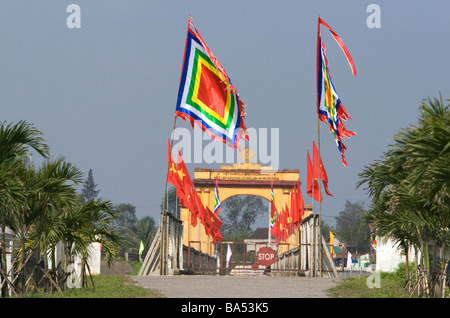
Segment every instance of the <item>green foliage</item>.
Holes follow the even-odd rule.
[[[129,203],[123,203],[116,205],[114,209],[117,216],[117,217],[115,221],[117,227],[126,227],[130,228],[134,227],[137,221],[136,213],[136,209],[135,206]]]
[[[142,241],[144,245],[144,250],[143,254],[144,256],[151,242],[152,237],[151,235],[156,226],[155,220],[149,216],[138,219],[136,215],[136,209],[134,205],[127,203],[123,203],[115,206],[114,210],[116,215],[116,218],[114,223],[117,230],[120,234],[122,239],[121,253],[129,252],[128,253],[138,254],[140,243]]]
[[[221,232],[224,237],[230,234],[246,232],[251,233],[252,229],[251,228],[254,224],[258,216],[259,215],[267,213],[267,208],[262,198],[255,196],[235,196],[223,201],[220,216],[224,222],[221,228]]]
[[[5,230],[7,226],[12,231],[17,241],[13,252],[15,273],[23,279],[15,280],[14,291],[19,293],[27,288],[39,289],[42,281],[48,284],[48,280],[41,280],[42,272],[53,272],[56,283],[46,285],[48,290],[55,288],[64,289],[65,283],[63,272],[68,271],[68,265],[74,262],[75,255],[80,255],[82,259],[82,273],[85,269],[85,261],[88,256],[88,246],[94,242],[101,242],[109,260],[116,254],[119,238],[111,225],[114,217],[109,201],[91,200],[85,203],[81,202],[75,188],[82,180],[82,174],[79,169],[63,158],[49,159],[49,147],[45,144],[40,131],[22,120],[17,124],[1,124],[0,129],[0,223],[2,227],[1,245],[6,246]],[[27,158],[30,147],[46,158],[41,167],[37,168]],[[57,245],[63,242],[63,258],[57,273],[56,254]],[[0,260],[0,270],[4,275],[6,257],[4,248]],[[4,284],[1,292],[3,297],[7,297],[9,285]],[[24,271],[26,262],[33,270]],[[43,269],[37,266],[43,263]]]
[[[420,105],[420,115],[417,124],[404,128],[394,136],[393,143],[380,159],[368,165],[359,175],[360,179],[356,187],[364,185],[372,200],[371,206],[365,218],[373,227],[377,235],[388,237],[395,241],[405,252],[411,247],[421,251],[424,257],[421,261],[422,268],[441,271],[447,259],[446,252],[450,241],[450,104],[445,105],[442,99],[430,98]],[[439,264],[429,261],[428,247],[430,243],[435,254],[437,244],[441,246],[444,251],[444,257]],[[437,259],[436,255],[432,255],[433,259]]]
[[[369,276],[345,278],[336,286],[327,291],[329,295],[335,298],[409,298],[410,294],[405,289],[405,264],[403,263],[393,272],[381,272],[380,275],[379,286],[375,286],[374,288],[369,288],[367,281],[372,279]],[[413,264],[409,269],[413,270]]]
[[[88,177],[83,185],[83,188],[82,188],[80,197],[81,201],[85,203],[89,201],[94,200],[98,197],[100,190],[97,190],[97,185],[94,180],[93,173],[92,169],[89,169],[88,176]]]
[[[358,253],[365,253],[369,251],[370,247],[370,229],[367,222],[364,217],[366,212],[362,202],[351,203],[347,199],[344,210],[340,212],[338,217],[336,217],[336,229],[335,229],[343,243],[350,247],[355,247]]]

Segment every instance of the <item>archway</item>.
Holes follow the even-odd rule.
[[[215,203],[215,190],[216,180],[218,181],[220,198],[222,202],[233,196],[240,195],[255,195],[271,201],[271,190],[272,186],[277,210],[280,211],[285,206],[290,207],[290,195],[299,181],[299,169],[287,169],[275,171],[271,166],[263,166],[259,163],[244,162],[221,166],[219,169],[196,168],[194,172],[194,176],[193,180],[194,186],[204,206],[213,211]],[[206,233],[200,221],[195,228],[191,226],[191,215],[189,209],[182,207],[180,215],[183,225],[183,244],[188,247],[191,241],[200,242],[199,246],[202,252],[211,253],[207,247],[211,239]],[[298,230],[289,238],[289,242],[294,243],[299,242]],[[312,213],[312,209],[311,205],[305,205],[305,217]],[[269,221],[271,211],[267,211],[267,220]]]

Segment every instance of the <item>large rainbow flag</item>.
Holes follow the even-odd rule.
[[[177,103],[176,110],[176,115],[186,121],[190,122],[193,127],[195,122],[205,131],[209,132],[213,138],[216,138],[235,148],[239,148],[239,139],[242,137],[248,139],[244,122],[244,105],[240,99],[237,91],[231,82],[223,67],[207,46],[200,35],[189,17],[188,29]]]
[[[330,131],[334,138],[338,149],[341,155],[344,166],[347,166],[347,162],[344,153],[345,147],[343,143],[344,138],[357,134],[355,132],[349,131],[343,126],[343,120],[351,119],[344,107],[337,94],[334,86],[332,82],[331,76],[328,65],[328,61],[325,52],[325,46],[322,40],[320,29],[321,24],[328,28],[333,36],[340,46],[346,56],[355,77],[356,73],[353,61],[347,49],[338,35],[319,17],[318,28],[317,51],[317,111],[319,119],[323,122],[328,124]]]

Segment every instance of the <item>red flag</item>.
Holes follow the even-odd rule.
[[[299,210],[298,201],[297,188],[295,184],[294,185],[294,189],[291,193],[291,219],[292,231],[295,231],[295,229],[299,219]]]
[[[200,217],[201,222],[203,225],[205,229],[205,233],[209,236],[213,235],[212,234],[212,225],[210,212],[211,212],[208,207],[205,207],[205,211],[204,212]]]
[[[223,223],[216,214],[211,211],[207,206],[206,208],[207,212],[206,213],[209,219],[208,222],[210,227],[211,235],[212,236],[214,241],[220,241],[222,240],[222,236],[220,232],[220,229]]]
[[[312,188],[312,182],[313,178],[312,173],[312,165],[309,153],[309,149],[307,149],[307,194],[310,196],[312,196],[313,189]]]
[[[197,204],[195,201],[194,197],[193,192],[197,192],[193,188],[187,197],[188,206],[187,207],[191,212],[191,225],[194,227],[196,227],[197,223],[198,211]]]
[[[206,210],[198,194],[194,189],[191,193],[192,197],[193,195],[193,200],[195,204],[197,217],[201,219],[203,218],[206,213]]]
[[[322,202],[322,197],[319,190],[319,184],[317,180],[314,175],[313,166],[311,162],[310,156],[309,153],[309,149],[307,149],[307,194],[312,197],[312,198],[318,202]]]
[[[171,153],[170,140],[169,138],[168,143],[168,161],[169,163],[167,180],[168,182],[176,187],[180,187],[178,186],[180,185],[178,172],[176,164],[173,159],[173,157]]]
[[[302,221],[304,214],[304,202],[300,187],[300,183],[298,180],[297,193],[298,198],[299,214],[299,218],[298,223],[300,224],[301,220]]]
[[[287,238],[289,238],[294,232],[294,225],[292,219],[292,212],[293,214],[292,208],[292,206],[290,210],[287,204],[286,202],[286,209],[287,215],[286,220],[287,234]]]
[[[325,22],[320,17],[318,18],[319,26],[320,28],[320,24],[324,25],[331,33],[333,37],[336,41],[344,53],[352,70],[353,75],[356,76],[356,72],[355,67],[353,60],[348,51],[348,50],[341,39],[333,29]]]
[[[294,230],[295,229],[299,227],[303,217],[304,213],[304,203],[300,187],[300,183],[301,182],[297,181],[297,185],[293,188],[295,189],[293,193],[290,194],[293,196],[290,201],[293,201],[293,206],[294,206],[292,214],[292,222],[294,226]]]
[[[283,242],[286,242],[289,235],[288,236],[289,230],[289,211],[286,203],[285,208],[284,206],[283,212],[281,232],[281,238]]]
[[[324,186],[325,190],[326,193],[330,196],[332,196],[328,189],[328,177],[321,158],[320,159],[320,166],[319,163],[319,152],[317,147],[314,141],[313,142],[313,166],[315,166],[316,171],[314,171],[314,178],[318,178],[319,176],[319,170],[320,172],[320,177]]]
[[[177,187],[176,190],[176,194],[179,199],[179,203],[184,207],[189,208],[188,195],[182,191],[180,187]]]
[[[193,183],[191,178],[190,177],[188,170],[181,155],[180,151],[178,149],[178,156],[177,160],[178,172],[180,180],[181,189],[183,192],[188,194],[193,187]]]

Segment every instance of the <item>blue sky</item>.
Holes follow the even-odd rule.
[[[448,57],[450,46],[449,1],[331,1],[221,1],[155,1],[141,0],[119,1],[31,1],[9,0],[0,3],[0,90],[1,120],[7,122],[28,121],[42,131],[54,157],[63,156],[87,174],[91,168],[101,196],[116,203],[130,203],[136,206],[138,217],[151,216],[159,221],[161,199],[164,193],[167,143],[172,128],[185,41],[188,16],[192,15],[193,22],[212,51],[219,58],[247,106],[246,126],[256,128],[279,128],[279,169],[299,169],[303,192],[306,184],[306,149],[312,150],[312,140],[317,141],[316,94],[315,90],[317,21],[319,15],[339,34],[353,57],[358,75],[354,78],[342,52],[327,30],[322,27],[321,31],[335,88],[352,119],[346,122],[346,128],[358,133],[346,141],[348,167],[342,166],[334,141],[324,124],[320,125],[321,155],[329,177],[329,189],[334,196],[325,198],[322,207],[325,222],[332,223],[347,201],[369,201],[363,190],[355,190],[355,185],[364,166],[381,157],[396,131],[416,122],[421,101],[427,97],[450,96],[450,83]],[[78,4],[81,9],[81,29],[68,29],[66,7],[72,3]],[[381,11],[381,28],[368,28],[366,7],[372,3],[378,4]],[[195,167],[217,168],[220,164],[192,163],[187,165],[192,175]],[[187,123],[177,120],[177,127],[190,127]],[[41,160],[33,155],[34,162]]]

